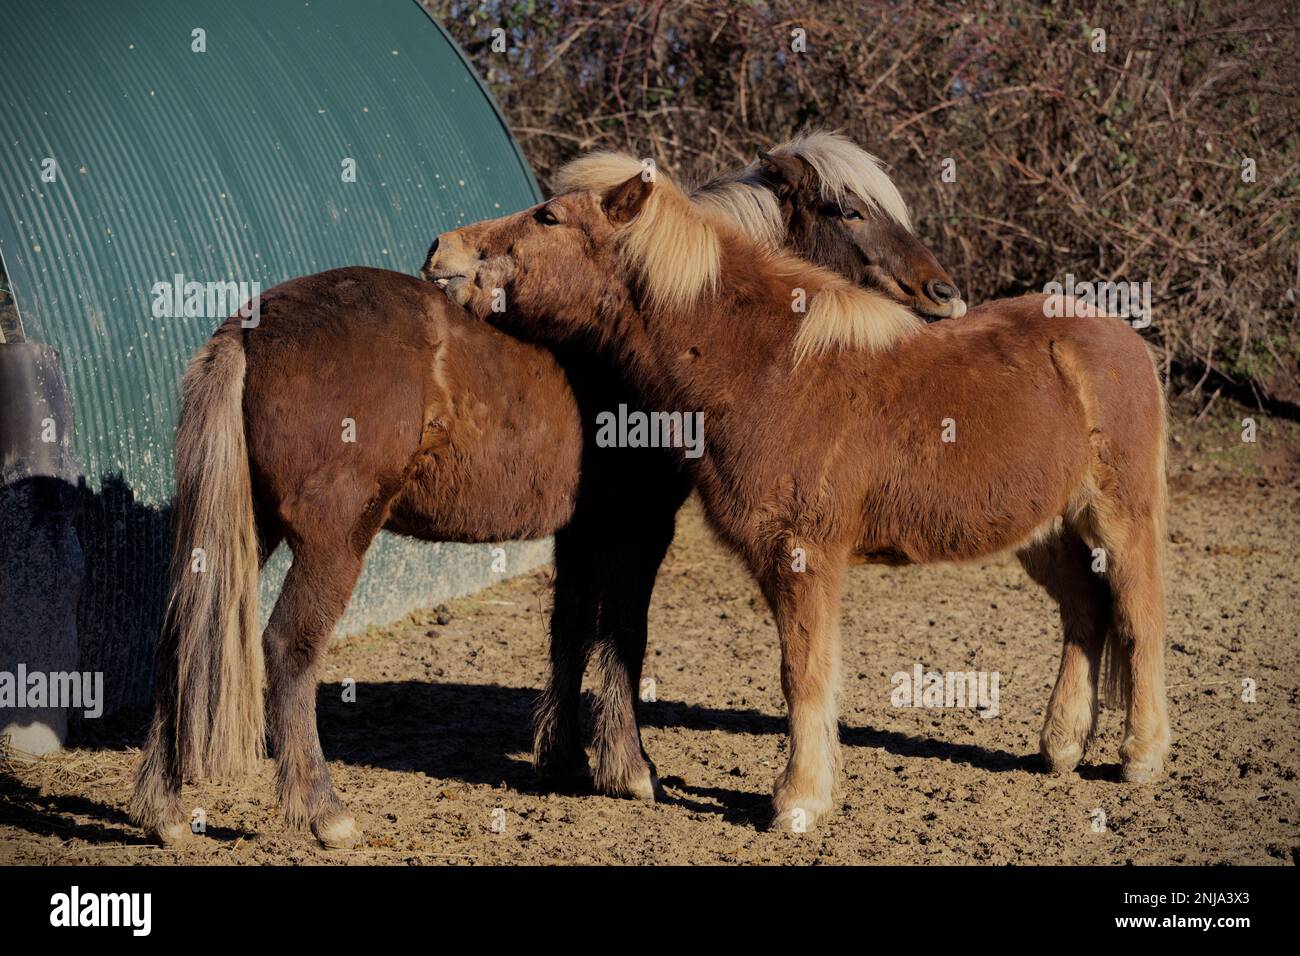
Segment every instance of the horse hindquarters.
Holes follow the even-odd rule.
[[[313,479],[293,482],[298,493],[279,500],[277,520],[294,557],[263,635],[268,687],[267,708],[277,771],[277,797],[287,821],[294,826],[308,826],[326,847],[348,847],[360,840],[361,832],[333,789],[320,742],[316,716],[316,692],[321,656],[349,601],[369,547],[387,518],[389,507],[402,487],[376,477],[408,472],[411,452],[396,441],[357,442],[355,457],[338,449],[354,447],[331,439],[333,416],[322,416],[324,434],[312,442],[310,427],[303,427],[305,445],[296,453],[282,454],[262,465],[286,479],[304,466]],[[281,425],[262,421],[264,439],[280,433]],[[250,421],[250,430],[260,433],[259,423]]]

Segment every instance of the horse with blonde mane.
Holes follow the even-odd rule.
[[[897,564],[969,559],[1013,548],[1030,574],[1059,604],[1064,633],[1062,661],[1039,743],[1048,764],[1059,772],[1075,767],[1095,729],[1103,658],[1109,663],[1108,693],[1127,707],[1121,773],[1126,782],[1150,781],[1160,774],[1169,744],[1163,673],[1164,399],[1154,365],[1142,338],[1118,318],[1048,319],[1040,296],[1002,301],[972,310],[962,321],[927,325],[890,298],[751,238],[702,212],[665,175],[617,153],[577,159],[561,174],[562,194],[534,208],[441,235],[423,271],[476,316],[530,340],[588,351],[624,371],[643,407],[704,413],[704,454],[689,464],[710,524],[749,566],[773,611],[781,646],[781,680],[789,711],[789,759],[774,788],[775,823],[800,829],[830,812],[838,762],[839,606],[845,570],[851,560]],[[1091,548],[1108,555],[1104,577],[1090,570]]]
[[[538,710],[535,755],[543,777],[565,780],[591,773],[579,734],[580,688],[588,659],[598,662],[594,785],[608,794],[654,798],[653,767],[642,749],[634,711],[651,589],[691,481],[671,456],[652,450],[601,448],[593,439],[594,411],[635,402],[620,373],[580,357],[530,346],[482,324],[455,307],[432,285],[407,275],[366,268],[344,268],[290,280],[261,295],[261,324],[252,330],[230,318],[195,356],[185,376],[178,432],[170,594],[159,647],[154,720],[138,766],[130,813],[159,841],[172,844],[190,834],[181,796],[183,778],[230,778],[247,771],[265,751],[268,716],[279,802],[290,826],[309,826],[326,847],[350,847],[362,837],[355,819],[334,791],[316,725],[316,675],[327,640],[346,607],[366,553],[380,528],[428,541],[488,542],[556,535],[551,677]],[[263,635],[257,631],[259,569],[282,541],[294,551],[292,564]],[[951,283],[928,250],[908,234],[891,266],[894,281],[919,287],[934,278]],[[189,557],[200,546],[207,556],[207,572],[194,574]],[[356,442],[339,440],[344,419],[355,422]],[[841,239],[866,243],[862,254],[876,255],[872,235]],[[783,241],[766,221],[762,242]]]
[[[593,782],[598,792],[653,801],[659,789],[655,767],[642,745],[635,704],[647,636],[645,624],[654,579],[672,535],[672,519],[689,485],[668,487],[663,475],[637,470],[634,463],[662,461],[652,450],[633,450],[625,460],[635,475],[603,477],[609,466],[600,458],[617,452],[606,448],[584,468],[605,504],[580,514],[599,514],[610,545],[594,550],[590,544],[597,528],[576,532],[571,528],[557,536],[556,618],[550,632],[551,670],[535,711],[534,763],[543,779],[564,783],[587,776],[588,762],[579,734],[581,682],[588,659],[594,658],[598,678],[594,697]],[[967,310],[954,281],[927,247],[916,239],[905,200],[876,158],[837,132],[817,131],[801,134],[763,154],[746,168],[711,179],[690,193],[692,201],[701,212],[731,223],[756,242],[774,248],[785,246],[813,261],[835,268],[851,281],[880,290],[929,320],[961,316]],[[572,640],[585,629],[560,626],[561,597],[596,580],[595,593],[626,590],[637,596],[632,604],[608,600],[601,616],[606,637],[590,646]],[[591,426],[598,414],[617,406],[622,399],[599,388],[576,388],[589,450],[594,447]],[[599,367],[571,349],[561,349],[570,377],[579,382]],[[638,538],[629,533],[630,514],[645,529]],[[628,512],[626,500],[637,497],[641,506]],[[586,555],[581,571],[566,572],[580,561]],[[593,604],[578,604],[576,614]],[[602,574],[613,580],[599,584]]]

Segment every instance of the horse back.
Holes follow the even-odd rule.
[[[1163,406],[1146,343],[1125,322],[1109,316],[1051,317],[1044,313],[1042,296],[1028,296],[980,305],[961,320],[933,324],[876,363],[873,402],[884,410],[864,452],[872,458],[866,492],[867,531],[860,552],[886,560],[924,561],[942,557],[970,558],[1016,546],[1048,523],[1076,508],[1098,478],[1098,465],[1134,449],[1151,447],[1151,430],[1162,428]]]

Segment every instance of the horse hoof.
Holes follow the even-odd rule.
[[[154,829],[154,836],[162,847],[175,847],[189,839],[192,832],[188,823],[182,821],[169,824],[159,824]]]
[[[1154,783],[1164,776],[1163,763],[1145,763],[1132,761],[1123,763],[1121,770],[1121,779],[1127,783],[1143,785]]]
[[[1048,771],[1053,774],[1060,775],[1067,774],[1075,770],[1083,755],[1083,748],[1073,744],[1064,747],[1050,748],[1044,746],[1040,752],[1044,763]]]
[[[1121,769],[1121,778],[1125,783],[1140,784],[1151,784],[1164,777],[1164,760],[1169,748],[1167,735],[1163,740],[1141,739],[1129,736],[1120,747]]]
[[[653,803],[661,793],[661,789],[657,775],[647,768],[646,772],[638,778],[630,782],[626,790],[626,796],[643,801]]]
[[[778,790],[774,798],[774,814],[770,825],[770,829],[798,834],[812,831],[827,818],[832,809],[833,802],[829,796],[821,797],[810,794],[800,797],[793,796]]]
[[[658,777],[650,766],[641,768],[639,773],[625,774],[617,778],[601,777],[598,771],[592,785],[598,792],[610,797],[640,800],[653,803],[662,793]]]
[[[814,831],[826,814],[812,809],[796,806],[788,809],[775,811],[769,826],[772,831],[799,834]]]
[[[350,849],[362,840],[362,832],[351,814],[345,811],[312,822],[312,832],[325,849]]]

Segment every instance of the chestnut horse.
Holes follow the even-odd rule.
[[[1094,729],[1102,657],[1110,659],[1108,687],[1127,702],[1126,727],[1120,752],[1124,780],[1148,781],[1160,774],[1169,743],[1163,676],[1164,404],[1154,364],[1142,338],[1118,318],[1048,319],[1041,296],[1002,301],[975,309],[962,320],[925,325],[894,301],[706,217],[663,174],[649,175],[631,157],[597,153],[573,162],[560,177],[568,191],[532,209],[443,234],[425,270],[477,316],[533,340],[598,349],[624,370],[644,407],[704,413],[704,453],[690,464],[709,522],[748,564],[772,609],[780,637],[782,685],[789,709],[790,757],[774,788],[775,822],[800,829],[829,813],[838,762],[839,604],[845,569],[852,559],[895,564],[970,559],[1015,548],[1029,572],[1059,602],[1065,637],[1062,663],[1041,738],[1042,752],[1057,771],[1075,767]],[[1090,570],[1094,547],[1108,556],[1104,577]],[[494,312],[490,303],[503,293],[507,308]]]
[[[186,375],[177,437],[171,592],[159,648],[155,716],[137,773],[131,816],[166,844],[189,833],[181,798],[182,777],[238,775],[264,751],[262,684],[265,676],[279,800],[291,825],[308,825],[326,846],[351,846],[361,833],[332,788],[316,728],[315,691],[320,655],[347,603],[371,541],[380,528],[426,540],[484,542],[555,535],[556,593],[552,615],[552,670],[538,710],[535,755],[542,776],[559,779],[589,773],[579,734],[580,687],[589,656],[598,659],[594,785],[610,794],[653,797],[654,771],[641,746],[634,708],[645,642],[646,613],[657,569],[672,536],[675,512],[690,489],[689,478],[670,454],[598,446],[592,439],[595,413],[632,400],[622,376],[590,361],[575,363],[486,327],[451,305],[434,286],[403,274],[347,267],[288,281],[263,294],[256,329],[230,318],[195,356]],[[908,234],[893,235],[890,280],[898,287],[952,282],[928,250]],[[257,632],[257,583],[259,568],[282,541],[293,550],[293,562],[261,640]],[[712,209],[765,209],[763,240],[780,241],[771,226],[781,216],[771,185],[755,178]],[[887,182],[867,181],[865,202],[902,209],[896,190]],[[841,167],[849,153],[838,147],[839,175],[845,182],[862,174]],[[874,235],[862,235],[858,255],[876,255]],[[917,304],[941,315],[952,303],[917,300]],[[806,154],[818,144],[786,144]]]

